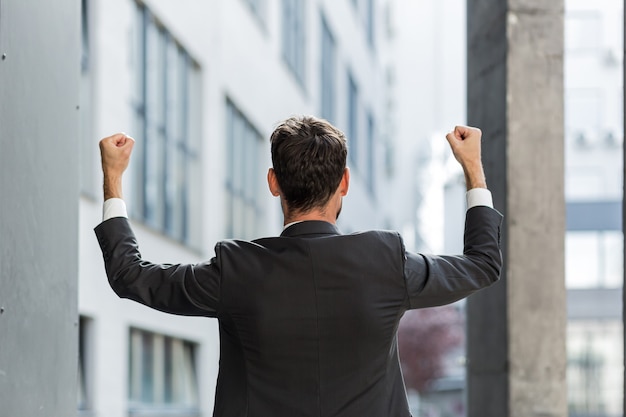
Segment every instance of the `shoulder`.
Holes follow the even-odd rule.
[[[286,242],[284,240],[277,237],[271,238],[263,238],[252,240],[228,239],[219,241],[215,246],[215,252],[218,257],[225,257],[232,256],[241,259],[252,256],[263,256],[275,251],[280,250],[281,245],[285,246]]]
[[[400,235],[397,231],[387,230],[368,230],[352,233],[345,236],[349,236],[358,239],[376,240],[385,241],[389,240],[392,241],[396,240],[401,239]]]
[[[376,248],[379,250],[388,250],[399,253],[404,253],[404,242],[399,232],[390,230],[369,230],[367,231],[356,232],[345,236],[345,238],[353,240],[356,244],[364,244],[368,246]]]

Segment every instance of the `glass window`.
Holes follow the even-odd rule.
[[[231,101],[227,99],[227,136],[228,140],[227,189],[229,194],[228,203],[228,226],[227,235],[234,238],[251,239],[258,237],[259,226],[258,219],[262,217],[263,213],[262,201],[260,197],[260,191],[262,187],[261,180],[262,136],[242,113]]]
[[[368,45],[373,48],[375,43],[375,4],[374,0],[351,0],[354,10],[354,14],[359,24],[363,25],[364,32]]]
[[[571,137],[578,137],[580,134],[588,136],[591,132],[602,129],[602,119],[601,115],[603,106],[605,101],[603,97],[602,91],[596,88],[572,88],[567,90],[565,100],[565,121],[566,129]],[[581,143],[579,139],[575,145],[590,145],[589,137],[587,143]]]
[[[568,369],[567,376],[569,388],[568,393],[569,417],[590,417],[594,416],[611,417],[622,416],[622,403],[623,351],[621,347],[623,342],[622,329],[622,324],[619,316],[612,320],[591,320],[569,321],[567,330],[568,338],[567,354],[568,358]]]
[[[346,133],[348,141],[350,159],[354,168],[358,170],[360,156],[358,132],[358,89],[355,81],[350,71],[348,73],[348,98],[347,102],[348,106],[347,113],[347,131]]]
[[[78,377],[77,406],[79,411],[79,415],[87,415],[92,408],[91,385],[91,337],[91,320],[81,315],[79,322],[79,342]]]
[[[97,188],[96,184],[97,172],[97,159],[98,147],[92,131],[93,119],[91,61],[91,45],[90,4],[89,0],[81,0],[81,59],[80,63],[81,73],[79,101],[79,106],[80,114],[79,125],[81,153],[80,164],[80,188],[82,193],[88,197],[95,198]]]
[[[135,92],[134,102],[136,151],[136,180],[132,213],[148,225],[179,241],[193,246],[198,244],[198,237],[191,232],[192,225],[199,223],[198,210],[191,207],[198,202],[193,200],[192,187],[196,187],[199,175],[199,145],[198,132],[199,118],[194,116],[198,110],[191,108],[199,105],[197,98],[199,73],[198,67],[185,50],[143,5],[137,4],[138,21]]]
[[[326,20],[322,15],[321,22],[322,39],[321,42],[321,90],[320,94],[321,98],[321,114],[323,118],[333,123],[335,119],[335,105],[336,95],[335,91],[336,73],[336,46],[334,38]]]
[[[373,114],[369,111],[367,118],[367,140],[366,157],[367,161],[366,174],[366,182],[368,190],[373,197],[375,193],[375,180],[376,176],[375,167],[375,123]]]
[[[366,14],[365,18],[366,18],[365,24],[366,30],[366,35],[368,43],[371,47],[374,47],[375,37],[375,25],[374,0],[365,0],[366,6]]]
[[[622,286],[623,274],[622,270],[623,236],[621,231],[569,231],[566,236],[566,276],[568,288],[618,288]]]
[[[252,12],[260,22],[264,21],[266,5],[266,0],[244,0]]]
[[[306,45],[305,34],[306,23],[305,20],[305,10],[306,2],[299,0],[282,0],[282,12],[283,16],[282,23],[282,34],[283,56],[285,61],[299,83],[304,86],[305,82]]]
[[[175,416],[195,416],[199,414],[198,386],[196,364],[196,345],[184,340],[137,329],[131,329],[129,347],[129,415],[158,416],[165,414]]]
[[[592,10],[585,11],[580,10],[576,11],[571,11],[566,13],[565,24],[565,44],[567,52],[596,50],[600,48],[603,33],[602,28],[602,16],[599,12]]]

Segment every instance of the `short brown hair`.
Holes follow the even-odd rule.
[[[328,121],[310,116],[290,117],[278,125],[271,136],[271,153],[273,166],[283,197],[291,210],[296,210],[305,212],[318,207],[323,207],[335,192],[341,181],[346,166],[347,148],[345,135]]]

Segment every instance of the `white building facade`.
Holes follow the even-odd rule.
[[[124,185],[125,198],[143,257],[158,263],[198,262],[212,258],[215,242],[227,238],[249,238],[279,234],[283,223],[279,205],[266,189],[265,174],[270,166],[269,135],[278,122],[292,115],[311,114],[325,117],[344,131],[349,141],[352,182],[339,225],[344,232],[376,227],[399,228],[394,215],[395,206],[386,201],[387,185],[396,178],[391,171],[389,153],[402,147],[390,147],[387,76],[391,62],[382,51],[389,46],[385,2],[373,0],[216,0],[209,2],[197,0],[82,0],[83,18],[81,175],[79,280],[80,340],[79,411],[84,416],[210,416],[212,411],[219,356],[217,320],[172,316],[117,297],[107,283],[100,251],[92,229],[101,221],[101,180],[97,142],[101,138],[122,130],[137,139]]]

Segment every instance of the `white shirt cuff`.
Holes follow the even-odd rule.
[[[467,191],[466,195],[467,209],[478,206],[485,206],[493,208],[493,201],[491,192],[485,188],[474,188]]]
[[[126,206],[124,200],[117,198],[111,198],[104,201],[103,206],[103,221],[116,217],[123,217],[128,218]]]

